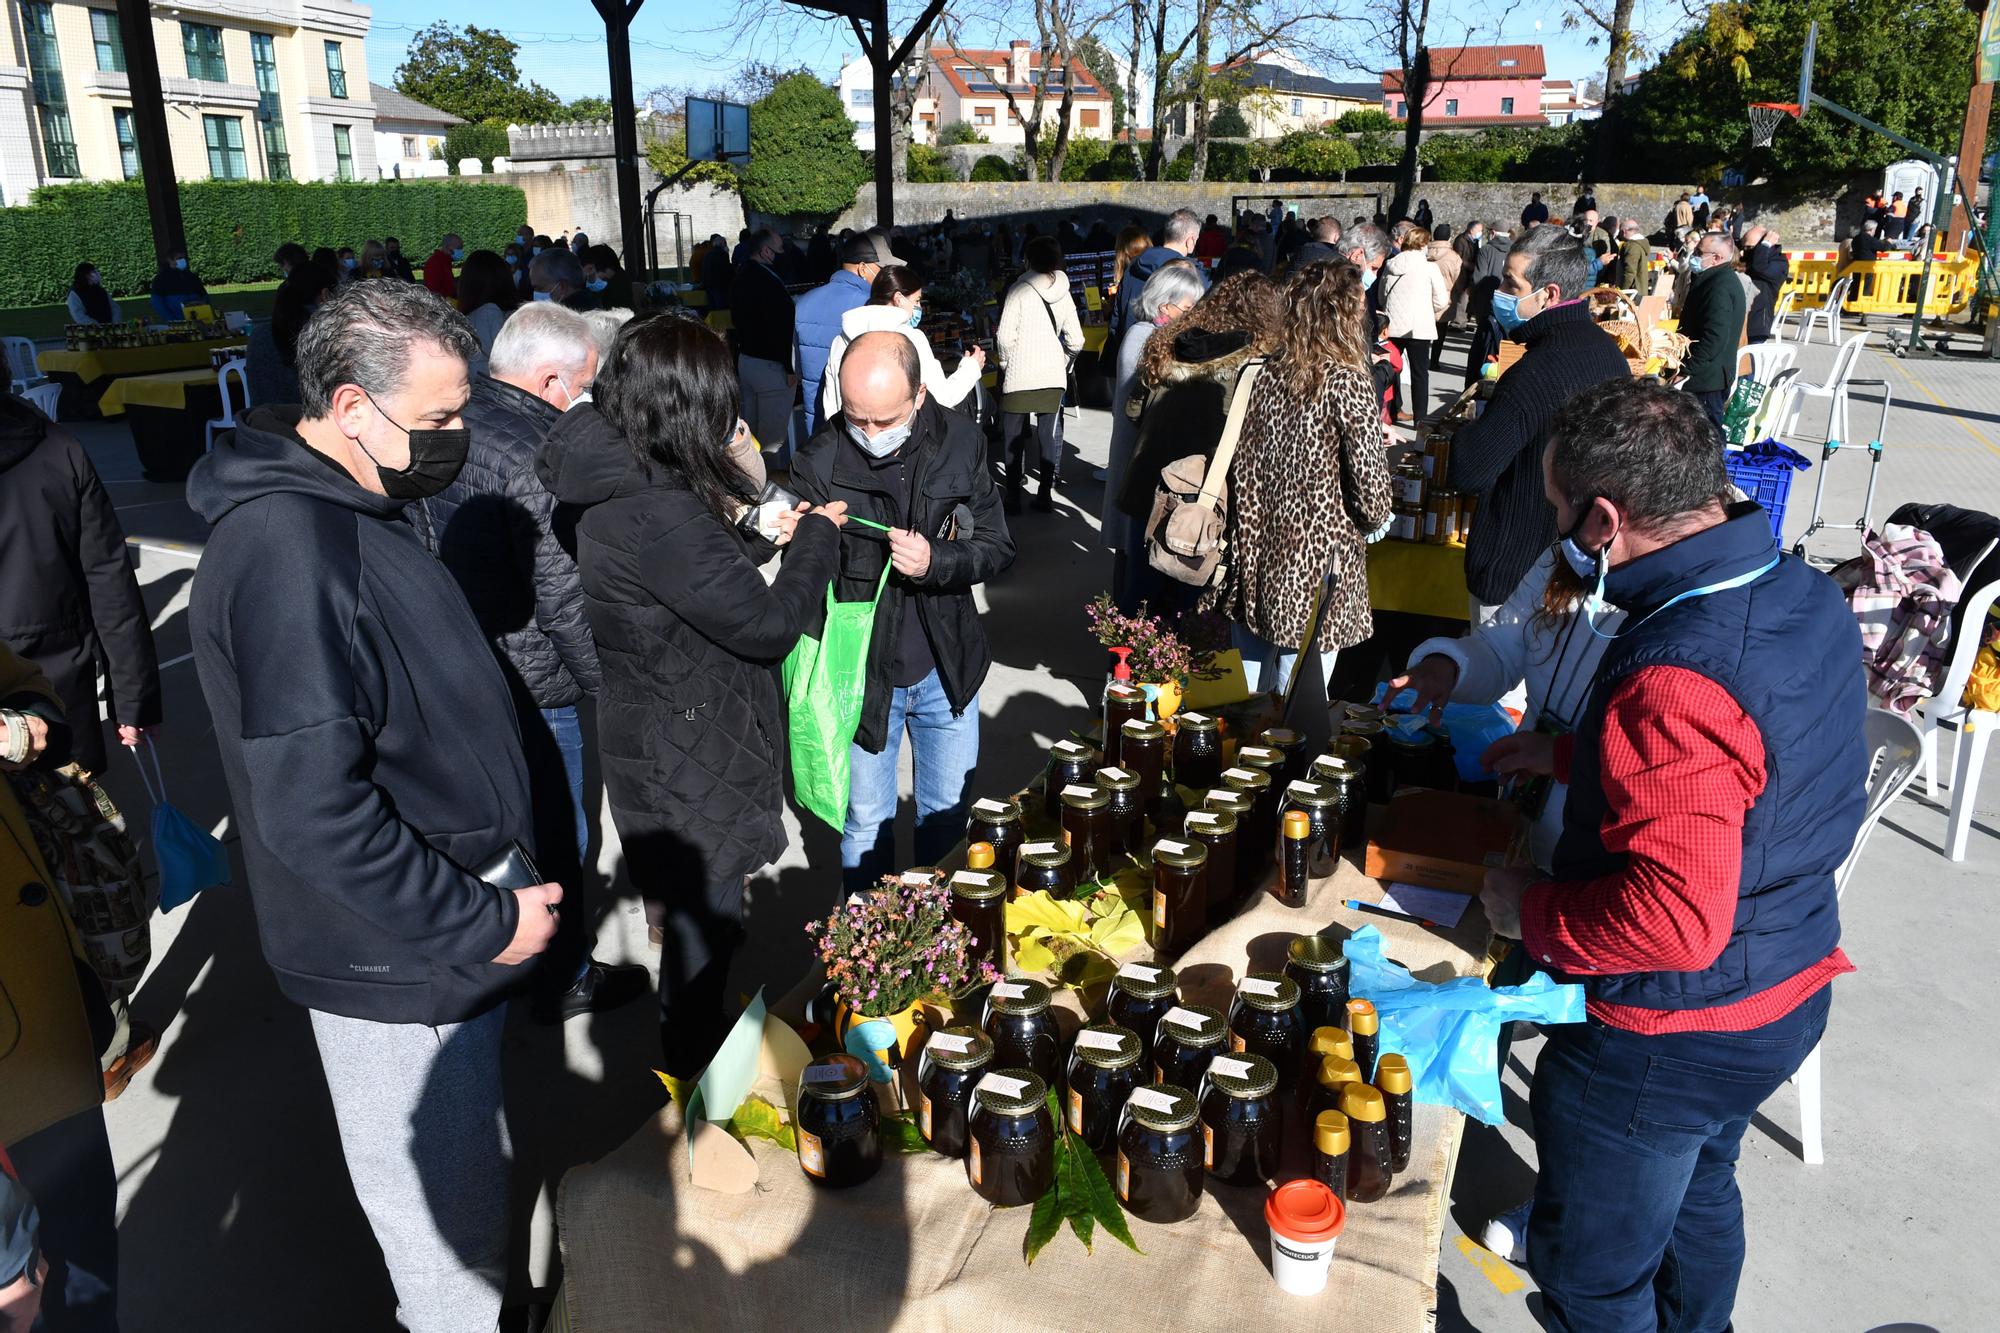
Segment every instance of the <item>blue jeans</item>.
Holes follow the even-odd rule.
[[[1295,648],[1282,648],[1258,636],[1241,625],[1231,623],[1231,643],[1242,654],[1248,686],[1252,693],[1263,691],[1282,692],[1288,687],[1299,655]],[[1323,686],[1330,686],[1338,649],[1319,652]]]
[[[841,848],[844,888],[849,892],[865,889],[894,869],[898,763],[903,732],[908,726],[913,752],[916,823],[914,845],[915,865],[935,865],[964,835],[972,778],[978,759],[979,712],[976,694],[962,712],[954,714],[936,669],[914,686],[892,690],[886,742],[880,754],[867,752],[858,743],[850,747],[850,796]]]
[[[541,972],[562,990],[579,981],[592,960],[585,911],[581,898],[581,881],[589,844],[589,822],[584,806],[583,739],[577,705],[538,709],[547,729],[541,735],[527,737],[526,750],[531,772],[531,799],[536,803],[538,869],[565,888],[566,899],[556,939],[552,941]],[[549,760],[558,756],[565,785],[558,789]],[[575,852],[557,842],[573,832]]]
[[[1551,1331],[1713,1333],[1728,1329],[1744,1257],[1743,1212],[1734,1172],[1743,1133],[1757,1107],[1795,1072],[1823,1034],[1832,992],[1828,985],[1781,1019],[1747,1032],[1643,1036],[1596,1023],[1549,1027],[1530,1092],[1540,1167],[1528,1242],[1528,1266],[1544,1296],[1543,1324]]]
[[[584,744],[577,706],[540,709],[561,758],[573,806],[577,855],[580,861],[587,857],[589,841],[589,822],[584,803]]]

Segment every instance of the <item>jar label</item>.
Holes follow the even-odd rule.
[[[1187,817],[1188,824],[1208,828],[1213,828],[1219,826],[1219,819],[1214,813],[1206,812],[1190,812]]]
[[[1117,1189],[1120,1200],[1129,1204],[1130,1198],[1130,1165],[1124,1150],[1120,1148],[1117,1155]]]
[[[1057,850],[1057,844],[1053,842],[1038,842],[1025,845],[1022,849],[1023,853],[1029,855],[1051,855]]]
[[[1281,757],[1277,751],[1268,747],[1256,746],[1244,746],[1239,749],[1239,756],[1246,759],[1277,759]]]
[[[1320,784],[1301,780],[1295,780],[1289,786],[1289,790],[1312,796],[1318,796],[1322,790]]]
[[[1180,713],[1180,718],[1183,723],[1204,724],[1209,720],[1208,715],[1198,712],[1189,712]]]
[[[1203,1136],[1203,1148],[1204,1168],[1212,1170],[1214,1166],[1214,1129],[1204,1120],[1202,1124]]]
[[[1123,730],[1129,733],[1142,731],[1150,724],[1143,719],[1130,719],[1123,723]]]
[[[1128,1104],[1163,1113],[1169,1113],[1177,1109],[1177,1101],[1173,1096],[1153,1088],[1141,1088],[1133,1091],[1128,1099]]]
[[[969,1137],[969,1173],[972,1184],[977,1185],[983,1184],[983,1171],[982,1154],[977,1135]]]
[[[799,1127],[796,1131],[800,1164],[806,1172],[816,1177],[825,1178],[826,1170],[823,1146],[819,1137]]]
[[[1248,1060],[1239,1060],[1224,1056],[1218,1056],[1211,1063],[1209,1070],[1210,1076],[1224,1076],[1238,1078],[1247,1078],[1251,1072],[1252,1066]],[[1240,1053],[1245,1049],[1242,1037],[1233,1035],[1232,1048]]]
[[[1224,771],[1224,779],[1239,780],[1254,780],[1253,773],[1240,767],[1236,767]]]
[[[1158,968],[1146,965],[1134,963],[1127,963],[1118,969],[1117,976],[1152,982],[1158,979],[1160,972]]]
[[[901,876],[901,881],[905,886],[914,887],[920,887],[930,884],[933,875],[916,871],[904,871]]]
[[[1205,1025],[1202,1016],[1179,1006],[1173,1006],[1163,1017],[1163,1022],[1198,1033]]]
[[[1123,781],[1128,775],[1125,770],[1115,767],[1106,767],[1099,770],[1100,775],[1108,777],[1115,781]]]
[[[1025,1080],[994,1073],[987,1073],[976,1086],[976,1091],[993,1091],[1004,1097],[1013,1098],[1020,1097],[1028,1085]]]
[[[994,983],[990,992],[993,997],[1007,999],[1024,999],[1028,993],[1025,983],[1002,982]]]
[[[952,880],[953,884],[967,884],[979,886],[985,886],[988,882],[988,872],[979,870],[960,870],[953,875]]]
[[[1007,806],[1000,802],[983,798],[974,802],[973,808],[976,812],[998,816],[1004,816],[1007,812]]]
[[[1172,855],[1185,854],[1189,849],[1188,844],[1180,841],[1162,839],[1156,843],[1156,850],[1163,850]]]
[[[928,1095],[920,1093],[920,1131],[927,1142],[932,1141],[933,1125],[932,1101]]]
[[[1083,1096],[1077,1088],[1070,1088],[1068,1096],[1068,1119],[1071,1132],[1079,1134],[1083,1133]]]
[[[1239,991],[1264,996],[1277,996],[1280,992],[1280,983],[1277,979],[1251,977],[1243,980],[1239,985]]]
[[[1061,794],[1065,796],[1089,796],[1095,794],[1098,788],[1076,784],[1071,784],[1063,788]]]
[[[849,1075],[848,1070],[840,1064],[815,1064],[806,1068],[802,1074],[802,1081],[806,1083],[836,1083],[845,1080]]]
[[[1068,757],[1074,757],[1081,756],[1087,753],[1087,747],[1072,741],[1065,740],[1057,743],[1052,747],[1056,752]]]
[[[1163,931],[1167,928],[1167,900],[1164,890],[1155,889],[1153,896],[1153,923],[1156,929]]]
[[[1213,800],[1220,798],[1226,798],[1234,796],[1238,794],[1232,789],[1223,788],[1225,789],[1211,789],[1207,794],[1207,799]]]
[[[1120,1037],[1114,1033],[1098,1030],[1085,1029],[1079,1032],[1074,1045],[1088,1049],[1118,1051],[1122,1044]]]
[[[957,1053],[964,1053],[971,1049],[975,1040],[972,1036],[953,1035],[940,1032],[931,1037],[929,1044],[930,1048]]]

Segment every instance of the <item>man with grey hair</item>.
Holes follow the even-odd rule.
[[[1715,231],[1702,236],[1688,265],[1692,275],[1680,314],[1679,332],[1693,343],[1683,362],[1683,388],[1698,397],[1718,431],[1723,429],[1726,407],[1734,382],[1740,343],[1746,327],[1748,303],[1744,277],[1735,270],[1736,248],[1726,233]]]
[[[398,1318],[414,1333],[490,1333],[499,1318],[508,1238],[509,1140],[499,1071],[505,1002],[557,930],[563,887],[533,880],[519,851],[534,842],[529,783],[506,679],[452,576],[425,548],[405,509],[453,482],[467,453],[468,363],[480,349],[467,323],[424,286],[360,281],[336,291],[305,326],[296,350],[301,406],[255,406],[189,476],[188,501],[214,527],[192,585],[189,614],[193,651],[230,794],[262,946],[283,994],[308,1010],[354,1191],[371,1223],[399,1297]]]
[[[634,316],[633,309],[622,307],[581,312],[590,329],[597,351],[598,363],[601,367],[609,357],[612,346],[621,330]],[[588,390],[578,395],[578,401],[589,401],[590,394]]]
[[[1346,230],[1338,244],[1343,255],[1361,270],[1363,289],[1367,295],[1369,311],[1373,314],[1380,314],[1381,295],[1376,286],[1379,273],[1392,252],[1389,238],[1383,228],[1372,223],[1362,223]]]
[[[1584,243],[1561,227],[1536,226],[1514,243],[1506,257],[1503,280],[1491,299],[1491,318],[1498,331],[1525,344],[1525,354],[1500,378],[1482,415],[1456,433],[1449,462],[1450,485],[1464,494],[1477,494],[1477,515],[1467,547],[1466,575],[1475,626],[1502,604],[1556,538],[1554,510],[1542,488],[1541,459],[1556,412],[1577,392],[1612,378],[1629,377],[1630,371],[1616,341],[1592,320],[1588,306],[1576,298],[1591,284]]]
[[[536,987],[536,1015],[546,1022],[606,1010],[650,988],[644,967],[613,968],[593,960],[579,895],[592,827],[584,801],[582,701],[599,690],[600,670],[576,563],[554,532],[556,500],[536,476],[535,459],[549,430],[567,410],[587,397],[602,357],[592,322],[605,312],[582,314],[553,303],[536,303],[513,312],[494,340],[487,371],[473,377],[463,419],[472,436],[465,466],[449,487],[416,505],[419,531],[460,585],[511,686],[529,768],[539,867],[570,888],[570,910],[541,968]]]
[[[1151,275],[1165,264],[1187,258],[1193,254],[1200,236],[1202,222],[1193,211],[1184,208],[1175,211],[1167,219],[1160,234],[1160,243],[1145,250],[1129,265],[1119,285],[1118,298],[1108,334],[1110,342],[1116,344],[1138,319],[1137,307],[1140,295]],[[1209,281],[1204,268],[1200,273],[1204,291]]]

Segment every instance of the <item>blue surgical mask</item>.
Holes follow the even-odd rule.
[[[531,257],[536,257],[544,252],[544,247],[536,246],[532,248]]]
[[[1492,318],[1503,333],[1511,333],[1519,329],[1528,321],[1519,311],[1518,307],[1520,298],[1510,293],[1496,292],[1492,298]]]
[[[1693,254],[1689,256],[1687,263],[1689,273],[1699,272],[1703,266],[1703,257],[1698,254]]]
[[[535,301],[548,301],[553,300],[551,292],[540,290],[535,290],[532,295]]]
[[[461,262],[466,254],[462,246],[453,250],[451,256],[454,262]]]
[[[189,266],[187,258],[182,258],[177,258],[174,262],[174,266],[177,270],[186,271]]]
[[[519,259],[517,255],[509,254],[504,257],[504,262],[510,266],[515,266],[519,264]]]
[[[587,290],[594,292],[603,292],[608,286],[608,280],[600,278],[589,281],[586,285]]]
[[[911,308],[909,319],[909,323],[911,327],[920,327],[923,319],[923,307],[919,305]]]
[[[344,269],[351,271],[357,268],[358,264],[358,260],[353,257],[348,257],[341,260],[342,265]]]
[[[1361,271],[1361,283],[1364,293],[1371,289],[1375,284],[1377,276],[1375,271],[1371,267],[1362,266]]]

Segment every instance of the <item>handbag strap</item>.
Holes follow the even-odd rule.
[[[156,750],[151,737],[145,736],[146,754],[152,759],[154,778],[148,779],[145,762],[136,747],[128,747],[143,784],[153,805],[157,807],[165,801],[166,790]],[[157,779],[157,793],[154,787]]]
[[[1053,304],[1046,300],[1041,300],[1045,313],[1050,323],[1059,348],[1067,359],[1074,355],[1064,342],[1060,326],[1053,313]],[[1036,293],[1038,300],[1040,293]],[[1032,288],[1032,282],[1028,285]]]
[[[1265,362],[1259,358],[1248,361],[1240,372],[1234,388],[1223,431],[1213,458],[1206,470],[1202,487],[1195,501],[1214,511],[1218,505],[1224,480],[1233,461],[1247,413],[1251,390]]]

